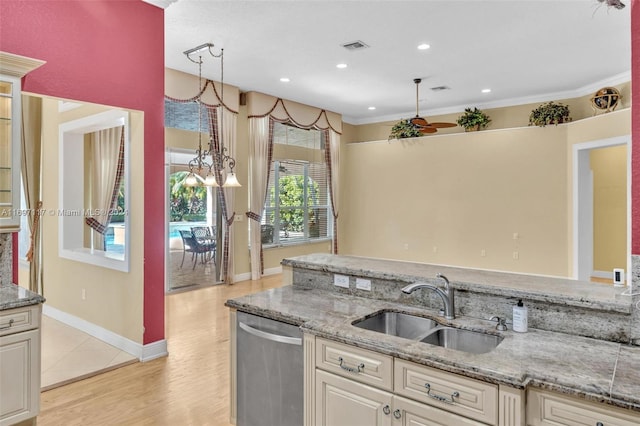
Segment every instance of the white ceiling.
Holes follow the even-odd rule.
[[[466,107],[488,108],[586,95],[601,87],[630,81],[630,0],[623,0],[627,7],[619,11],[596,0],[512,0],[334,1],[304,0],[288,1],[146,0],[165,9],[165,62],[167,67],[197,75],[197,67],[181,52],[207,42],[224,48],[224,81],[244,91],[257,91],[341,113],[344,121],[354,124],[407,118],[415,114],[415,78],[423,78],[420,88],[420,114],[431,115],[462,111]],[[204,56],[203,76],[220,81],[220,61]],[[348,51],[340,45],[359,39],[371,47],[358,51]],[[447,85],[451,90],[432,92],[430,87]],[[429,43],[431,48],[423,51],[416,49],[419,43]],[[348,63],[347,69],[336,69],[338,63]],[[290,77],[290,83],[279,82],[280,77]],[[490,94],[480,93],[483,88],[491,88]]]

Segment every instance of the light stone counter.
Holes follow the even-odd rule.
[[[283,260],[283,265],[312,270],[349,275],[355,275],[383,280],[402,281],[408,283],[433,278],[438,273],[444,274],[453,282],[456,289],[491,294],[498,292],[505,296],[543,302],[551,302],[557,304],[630,314],[631,310],[631,298],[621,295],[624,288],[554,277],[541,276],[466,268],[352,256],[339,256],[328,254],[312,254]]]
[[[24,306],[34,305],[40,303],[44,303],[45,299],[41,296],[22,287],[12,284],[0,284],[0,310],[4,310],[16,308]]]
[[[634,410],[640,412],[640,347],[550,331],[531,329],[526,333],[495,331],[495,322],[461,316],[452,321],[445,321],[436,311],[394,302],[293,285],[254,294],[227,301],[226,305],[238,310],[301,326],[305,332],[364,348],[493,383],[509,385],[517,388],[538,387]],[[351,323],[380,310],[389,310],[429,316],[444,324],[502,335],[505,339],[492,351],[485,354],[472,354],[357,328]]]

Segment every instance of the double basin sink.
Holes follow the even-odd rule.
[[[352,324],[356,327],[377,332],[435,345],[451,349],[477,354],[491,352],[504,339],[500,336],[442,325],[433,319],[392,311],[381,311],[369,317],[356,321]]]

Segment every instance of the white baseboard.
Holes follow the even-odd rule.
[[[282,273],[282,266],[278,266],[273,268],[265,269],[263,275],[261,276],[266,276],[279,274]],[[251,274],[251,272],[249,272],[240,274],[234,276],[234,282],[238,282],[250,280],[252,279]]]
[[[264,276],[274,275],[282,273],[283,270],[281,265],[273,268],[265,269],[263,275]]]
[[[88,334],[102,341],[134,356],[143,362],[148,361],[164,356],[168,356],[167,343],[165,339],[145,345],[140,344],[97,325],[80,318],[57,309],[45,303],[43,306],[43,314]]]
[[[234,275],[234,283],[244,281],[251,280],[251,273],[249,272],[245,273],[239,274],[238,275]]]
[[[607,279],[613,279],[613,271],[592,271],[591,277],[592,276],[593,277]]]

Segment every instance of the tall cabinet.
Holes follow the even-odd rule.
[[[21,78],[28,73],[44,64],[44,61],[37,60],[5,52],[0,52],[0,232],[14,232],[19,230],[20,220],[20,169],[21,159],[20,155],[21,121]]]

